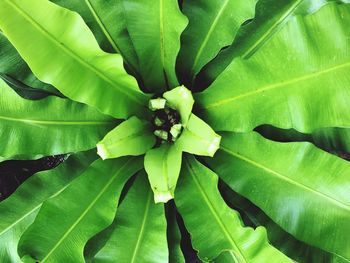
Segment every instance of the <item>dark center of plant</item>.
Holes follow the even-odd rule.
[[[180,135],[182,131],[181,117],[177,110],[171,108],[166,104],[166,100],[162,98],[159,98],[150,100],[149,108],[154,111],[154,115],[152,120],[153,128],[154,135],[158,137],[161,141],[174,142]]]

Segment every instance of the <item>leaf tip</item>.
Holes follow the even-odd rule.
[[[100,144],[100,143],[96,145],[97,149],[97,154],[103,159],[101,160],[106,160],[108,157],[108,152],[104,144]]]
[[[209,156],[212,157],[215,155],[216,151],[220,148],[221,136],[217,135],[216,135],[211,142],[208,147],[207,151]]]
[[[174,198],[174,195],[169,191],[165,192],[155,192],[154,195],[154,199],[155,203],[166,203],[170,200]]]

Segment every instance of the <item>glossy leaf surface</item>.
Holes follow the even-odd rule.
[[[91,32],[79,15],[45,0],[22,0],[10,1],[6,0],[0,2],[0,27],[28,64],[36,76],[41,80],[54,86],[66,96],[74,100],[88,104],[97,108],[103,112],[117,118],[126,118],[134,114],[142,115],[148,97],[138,89],[136,80],[125,72],[120,54],[109,54],[102,51]],[[28,34],[30,38],[30,46],[28,42]]]
[[[156,139],[154,135],[148,122],[141,120],[136,117],[132,117],[119,125],[105,136],[103,140],[97,144],[98,153],[102,159],[106,159],[115,158],[123,156],[136,156],[144,154],[154,146]]]
[[[108,52],[116,52],[122,55],[124,62],[135,72],[137,72],[138,62],[130,37],[125,25],[125,13],[122,5],[122,1],[106,0],[54,0],[53,2],[71,10],[79,13],[92,31],[103,49]]]
[[[151,187],[154,193],[154,199],[156,203],[162,202],[166,202],[173,198],[174,198],[174,191],[176,186],[180,171],[181,167],[182,155],[182,151],[175,145],[165,143],[157,148],[152,149],[147,152],[145,156],[144,166],[148,176]]]
[[[213,156],[218,149],[219,149],[221,137],[212,130],[212,128],[202,120],[193,114],[191,114],[187,125],[183,131],[180,137],[176,142],[177,147],[181,149],[182,151],[198,155],[207,156]]]
[[[183,4],[182,10],[189,20],[189,24],[182,36],[181,41],[181,50],[179,56],[177,69],[185,83],[189,84],[193,81],[196,74],[200,71],[203,66],[216,56],[220,49],[231,44],[241,24],[254,16],[254,12],[255,0],[222,0],[218,1],[204,0],[185,0]]]
[[[237,57],[248,58],[261,48],[265,43],[272,39],[275,34],[295,15],[305,15],[313,12],[328,2],[334,2],[334,0],[286,0],[282,1],[268,0],[261,0],[257,3],[256,10],[256,14],[252,22],[242,26],[239,31],[234,43],[228,48],[224,50],[203,69],[202,75],[205,79],[205,83],[210,83],[217,78],[220,73]],[[349,0],[344,0],[340,2],[350,2]]]
[[[0,79],[0,140],[8,142],[0,144],[0,155],[4,157],[20,157],[33,158],[39,156],[51,155],[74,152],[84,151],[95,147],[96,143],[102,138],[102,136],[116,125],[116,121],[85,105],[56,97],[49,97],[39,101],[31,101],[22,98],[10,88]]]
[[[158,0],[154,1],[144,0],[122,0],[124,9],[126,22],[126,26],[129,32],[139,60],[140,70],[146,89],[152,92],[160,92],[174,88],[179,85],[175,71],[175,64],[177,55],[180,49],[180,36],[187,24],[187,19],[180,11],[177,0]]]
[[[59,94],[55,88],[51,86],[39,81],[32,73],[27,65],[20,56],[16,50],[8,40],[4,34],[0,30],[0,76],[3,80],[7,79],[9,86],[13,82],[23,83],[22,84],[27,90],[31,88],[45,90],[43,98],[47,93],[52,94]],[[12,87],[19,86],[13,83]]]
[[[349,175],[350,163],[318,149],[310,143],[282,143],[269,141],[256,133],[239,134],[231,133],[224,133],[221,148],[213,160],[207,159],[208,163],[231,188],[251,201],[259,207],[274,221],[297,238],[309,244],[339,255],[349,260],[350,256],[348,233],[350,229],[350,220]]]
[[[263,226],[266,228],[269,242],[282,252],[287,255],[298,263],[321,262],[334,262],[339,259],[337,256],[315,247],[309,245],[297,239],[283,229],[269,218],[264,212],[249,201],[236,193],[226,185],[223,188],[221,183],[221,193],[227,203],[234,209],[239,210],[245,223],[254,227]],[[345,260],[344,260],[344,262],[350,262]]]
[[[217,257],[224,251],[230,250],[231,262],[269,262],[272,258],[277,262],[293,262],[270,245],[267,240],[266,231],[262,226],[255,230],[243,226],[240,218],[237,212],[229,208],[221,197],[217,187],[218,183],[218,179],[217,175],[197,161],[193,157],[187,156],[184,160],[184,166],[179,180],[179,184],[176,190],[175,202],[178,209],[184,220],[186,227],[191,234],[194,248],[199,251],[199,257],[203,260],[209,261]],[[205,224],[202,220],[205,219]]]
[[[114,223],[115,227],[109,239],[103,248],[101,249],[92,262],[97,263],[113,263],[117,261],[134,263],[139,262],[149,262],[160,263],[167,262],[168,256],[168,249],[166,237],[166,223],[163,204],[154,204],[151,190],[147,181],[147,175],[144,173],[140,173],[118,209],[116,218]]]
[[[62,192],[72,180],[83,172],[95,158],[95,154],[88,153],[86,154],[79,154],[71,156],[62,164],[58,167],[52,170],[38,173],[34,175],[18,188],[16,192],[7,199],[0,203],[0,211],[1,215],[0,226],[0,262],[8,263],[9,262],[20,262],[20,258],[17,254],[17,245],[20,237],[28,226],[32,223],[42,204],[45,200]]]
[[[350,5],[328,4],[319,11],[312,15],[294,18],[270,41],[257,53],[248,60],[236,59],[230,65],[207,90],[197,96],[196,100],[200,105],[200,114],[215,130],[234,131],[249,131],[262,124],[270,124],[280,128],[293,128],[302,132],[310,132],[321,127],[343,127],[349,126],[350,122],[348,102],[350,95],[349,91],[350,77],[346,73],[350,67],[350,31],[346,29],[350,23]]]
[[[108,161],[99,160],[95,162],[81,175],[75,180],[60,194],[44,203],[34,222],[22,236],[20,240],[19,249],[19,253],[21,257],[27,256],[41,262],[55,262],[59,261],[72,262],[84,262],[83,251],[86,242],[96,234],[111,224],[115,215],[120,194],[126,181],[141,168],[141,159],[131,158],[121,158]],[[50,218],[50,224],[47,223],[47,218]]]

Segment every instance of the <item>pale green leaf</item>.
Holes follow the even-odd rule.
[[[117,118],[127,118],[134,114],[143,115],[148,97],[139,90],[136,80],[124,71],[122,57],[118,54],[109,54],[102,51],[91,32],[79,15],[45,0],[5,0],[0,2],[0,28],[16,48],[35,74],[40,80],[53,85],[66,96],[72,99],[95,107],[105,113]]]
[[[213,156],[218,149],[219,149],[221,137],[217,134],[216,134],[214,130],[202,120],[193,114],[191,114],[187,125],[183,131],[179,139],[175,143],[182,151],[198,155],[207,156]]]
[[[227,262],[271,262],[272,257],[278,263],[293,262],[269,244],[266,235],[266,231],[263,227],[259,227],[255,230],[243,226],[239,214],[235,211],[229,208],[221,197],[217,187],[218,183],[218,179],[217,175],[190,156],[186,156],[176,192],[175,201],[177,207],[184,220],[186,228],[190,231],[193,246],[198,252],[199,257],[203,260],[207,261],[212,260],[218,256],[224,251],[230,250],[231,261]]]
[[[314,14],[304,17],[295,17],[270,41],[253,56],[249,60],[235,59],[208,89],[196,97],[200,110],[199,116],[203,117],[215,130],[232,131],[249,131],[262,124],[269,124],[282,128],[293,128],[302,132],[310,132],[321,127],[345,127],[350,125],[350,114],[348,104],[350,97],[350,78],[348,72],[350,68],[350,32],[348,28],[350,24],[350,4],[328,4]]]
[[[181,49],[179,54],[178,65],[177,69],[186,84],[190,84],[194,79],[196,74],[200,71],[202,67],[217,55],[221,48],[230,45],[233,41],[239,28],[243,22],[253,17],[254,13],[255,0],[224,0],[220,1],[204,0],[184,0],[182,11],[189,19],[189,24],[182,36],[181,41]]]
[[[182,156],[182,152],[176,145],[168,143],[163,143],[160,147],[149,150],[145,155],[144,166],[148,176],[151,187],[154,193],[154,200],[156,203],[163,202],[165,203],[170,200],[174,198],[174,193],[179,175],[181,167]]]
[[[127,28],[138,57],[140,66],[140,73],[147,90],[154,92],[160,92],[174,88],[179,84],[176,76],[175,69],[176,58],[180,49],[180,36],[187,24],[187,19],[180,11],[177,0],[157,0],[153,1],[145,0],[121,0],[123,3]]]
[[[194,102],[194,100],[191,91],[186,88],[187,87],[181,86],[164,93],[163,96],[167,101],[170,107],[178,111],[180,115],[181,119],[181,124],[186,127],[189,118],[191,114]]]
[[[136,172],[141,168],[142,160],[134,157],[130,158],[128,157],[105,161],[99,160],[95,162],[81,175],[75,180],[61,193],[55,197],[50,199],[43,204],[34,222],[25,232],[21,237],[18,250],[21,257],[28,256],[41,263],[48,262],[84,262],[83,251],[85,245],[90,238],[110,225],[114,219],[120,194],[126,181]]]
[[[350,164],[342,159],[318,149],[310,143],[282,143],[269,141],[256,133],[239,134],[233,133],[222,133],[223,137],[221,149],[213,159],[207,159],[208,163],[229,186],[237,192],[247,198],[259,207],[274,221],[287,231],[300,240],[309,244],[339,255],[350,260],[350,245],[348,235],[350,228],[350,199],[349,195],[350,189],[349,178]]]
[[[134,116],[129,119],[123,122],[105,136],[104,139],[97,144],[97,149],[98,153],[102,159],[106,159],[115,158],[123,156],[136,156],[144,154],[153,147],[156,142],[156,138],[152,132],[150,125],[147,121],[141,120]]]
[[[129,263],[143,262],[162,263],[168,261],[168,249],[166,237],[166,223],[164,211],[164,206],[161,204],[155,204],[152,197],[152,192],[147,181],[147,175],[144,173],[140,173],[118,209],[117,215],[114,224],[114,229],[109,239],[103,248],[97,254],[92,262],[97,263],[131,262]]]
[[[16,263],[21,261],[17,253],[17,245],[21,235],[25,230],[33,221],[42,204],[45,200],[62,192],[72,180],[82,173],[96,157],[95,153],[89,152],[70,156],[65,162],[58,167],[52,170],[38,173],[34,175],[21,185],[14,194],[4,201],[0,203],[0,212],[1,216],[0,225],[0,262],[5,263]]]
[[[19,96],[0,79],[0,139],[7,142],[0,144],[0,156],[9,158],[14,157],[19,157],[32,158],[42,156],[82,151],[94,148],[96,144],[103,136],[107,132],[116,125],[116,121],[85,105],[60,98],[51,96],[38,101],[32,101],[24,99]]]

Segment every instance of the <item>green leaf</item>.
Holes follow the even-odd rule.
[[[17,245],[21,235],[25,230],[33,221],[42,204],[45,200],[62,192],[73,179],[83,172],[96,157],[94,153],[90,152],[70,156],[65,162],[58,167],[52,170],[38,173],[32,176],[19,187],[16,192],[9,197],[4,201],[0,203],[0,212],[1,216],[0,225],[0,262],[6,263],[11,262],[21,262],[17,254]]]
[[[193,114],[191,114],[190,118],[187,125],[183,131],[180,137],[176,142],[177,147],[181,149],[182,151],[198,155],[207,156],[214,156],[215,152],[219,149],[221,137],[213,131],[211,127],[202,120]]]
[[[163,143],[160,147],[149,150],[145,155],[144,166],[148,176],[151,187],[154,193],[154,200],[156,203],[163,202],[165,203],[170,200],[174,198],[174,193],[179,175],[181,167],[182,157],[182,152],[175,144]]]
[[[183,254],[181,250],[181,235],[179,227],[177,223],[176,212],[176,208],[174,202],[168,202],[166,205],[167,230],[167,238],[169,250],[169,258],[168,262],[175,263],[185,263],[185,259]]]
[[[298,240],[279,226],[257,207],[248,200],[239,195],[233,191],[226,185],[221,188],[221,192],[226,202],[234,209],[238,209],[245,220],[243,221],[249,221],[254,227],[263,226],[266,228],[269,241],[278,249],[285,254],[294,260],[299,263],[320,262],[332,262],[338,257],[336,256]]]
[[[186,88],[187,87],[181,86],[164,93],[163,96],[167,101],[170,107],[176,110],[180,113],[181,119],[181,124],[186,127],[189,118],[191,114],[194,102],[194,100],[191,91]]]
[[[104,23],[102,23],[101,18],[105,18],[108,16],[106,15],[107,7],[103,10],[97,9],[92,4],[92,0],[49,0],[52,2],[65,8],[78,13],[84,20],[84,21],[90,29],[94,35],[101,48],[105,51],[114,53],[117,51],[114,46],[114,43],[110,41],[110,37],[108,33],[108,29],[106,27]],[[111,8],[107,8],[110,10],[111,10]]]
[[[316,129],[312,134],[308,134],[300,133],[292,129],[288,129],[286,130],[267,125],[264,125],[259,127],[255,130],[261,134],[266,138],[271,140],[283,142],[290,142],[303,141],[310,142],[316,145],[317,147],[332,153],[345,153],[350,152],[350,128],[339,128],[335,127]]]
[[[0,73],[0,79],[1,79],[19,95],[23,98],[31,100],[37,100],[45,98],[53,94],[44,90],[33,88],[32,88],[21,82],[7,75]]]
[[[350,242],[347,234],[350,230],[350,218],[349,179],[350,164],[344,160],[318,149],[310,143],[282,143],[270,141],[255,133],[240,134],[232,133],[222,133],[223,137],[221,149],[214,158],[206,160],[213,169],[233,190],[247,198],[263,210],[268,216],[285,230],[300,240],[312,245],[341,256],[350,260]]]
[[[101,111],[116,118],[126,118],[132,115],[143,115],[148,97],[139,90],[135,79],[124,71],[122,59],[119,54],[108,54],[102,51],[89,29],[79,15],[45,0],[17,0],[13,1],[5,0],[0,2],[0,28],[16,48],[38,78],[44,82],[52,84],[66,96],[74,100],[96,107]]]
[[[159,0],[155,1],[143,0],[122,0],[124,8],[126,23],[127,28],[139,59],[140,67],[140,71],[142,78],[147,90],[158,93],[175,87],[179,84],[176,76],[175,69],[176,58],[180,49],[180,35],[185,28],[188,22],[185,16],[180,11],[177,0]]]
[[[189,24],[181,38],[181,49],[179,54],[178,65],[177,69],[186,84],[191,84],[194,79],[196,74],[200,71],[203,66],[216,56],[220,49],[231,44],[239,28],[243,22],[253,17],[254,13],[255,0],[238,0],[234,1],[226,0],[221,1],[203,0],[184,0],[182,11],[189,19]]]
[[[235,58],[240,57],[245,59],[250,57],[257,51],[268,41],[296,14],[306,14],[314,11],[323,5],[333,0],[328,1],[320,0],[313,1],[307,0],[286,0],[282,1],[270,0],[260,0],[257,4],[255,17],[252,22],[242,26],[239,31],[236,38],[231,46],[219,53],[220,54],[204,68],[199,77],[204,77],[206,83],[212,83],[219,75]]]
[[[207,90],[196,97],[196,102],[199,102],[200,116],[208,122],[215,130],[228,131],[249,131],[262,124],[269,124],[281,128],[293,128],[302,132],[309,132],[322,127],[345,127],[350,125],[350,114],[348,104],[350,97],[350,92],[348,92],[350,81],[346,73],[350,67],[350,55],[347,51],[350,47],[350,31],[346,29],[350,24],[350,5],[328,4],[315,14],[304,17],[299,16],[294,18],[270,41],[257,53],[248,60],[236,59],[230,65]]]
[[[325,128],[323,129],[319,129],[315,131],[311,134],[312,139],[315,144],[323,149],[334,151],[335,150],[341,151],[350,152],[350,129],[348,128]]]
[[[137,57],[125,24],[125,15],[123,9],[122,1],[108,0],[53,0],[53,2],[71,10],[78,12],[82,17],[96,37],[101,46],[105,51],[116,52],[122,55],[124,62],[132,69],[133,73],[137,73],[138,63]],[[118,19],[116,23],[116,18]]]
[[[17,88],[16,82],[22,83],[22,87],[26,90],[32,88],[39,91],[43,89],[42,93],[59,95],[60,93],[53,87],[38,80],[32,73],[27,65],[20,56],[16,50],[0,30],[0,78],[4,79],[12,87],[19,93],[22,95]]]
[[[166,237],[166,223],[163,204],[154,204],[152,196],[152,192],[147,181],[146,173],[140,173],[118,209],[117,215],[114,223],[115,227],[110,238],[107,242],[105,246],[101,249],[92,262],[97,263],[104,263],[124,262],[152,262],[156,263],[167,262],[168,258],[168,249]]]
[[[112,223],[117,207],[120,194],[126,181],[136,172],[141,168],[141,159],[134,158],[121,158],[108,161],[99,160],[95,162],[80,176],[75,180],[61,193],[55,197],[45,202],[39,212],[34,222],[21,237],[18,250],[21,257],[28,256],[41,263],[48,262],[84,262],[83,251],[85,245],[89,239]],[[48,225],[48,218],[51,220]]]
[[[184,220],[186,227],[191,234],[193,246],[198,252],[199,257],[203,260],[207,261],[212,260],[218,256],[224,251],[230,250],[231,262],[271,262],[272,257],[278,263],[293,262],[270,245],[267,240],[266,231],[262,226],[255,230],[243,226],[239,214],[235,211],[229,208],[221,197],[217,187],[218,183],[218,179],[217,175],[197,161],[194,157],[186,156],[176,192],[175,201],[177,207]]]
[[[134,116],[129,119],[125,121],[118,126],[106,135],[102,141],[97,144],[98,153],[102,159],[107,159],[114,158],[131,155],[132,156],[136,156],[144,154],[156,144],[156,139],[154,135],[151,130],[150,124],[146,121],[141,120]]]
[[[94,148],[96,144],[106,132],[108,132],[117,122],[111,118],[103,115],[94,109],[82,104],[56,97],[51,97],[38,101],[32,101],[21,98],[0,79],[0,140],[8,142],[0,144],[0,155],[7,158],[16,157],[24,157],[30,159],[42,156],[82,151]]]

